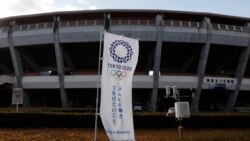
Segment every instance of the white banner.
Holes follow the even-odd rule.
[[[103,53],[102,76],[101,103],[100,112],[101,119],[109,139],[113,141],[130,140],[132,141],[135,140],[134,133],[133,117],[132,108],[132,80],[135,69],[138,59],[139,48],[139,44],[138,40],[133,39],[108,33],[104,33],[104,49]]]

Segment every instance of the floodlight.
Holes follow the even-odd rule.
[[[172,89],[173,87],[173,95],[177,95],[178,93],[177,86],[173,86]]]
[[[166,98],[170,97],[171,93],[171,89],[170,86],[165,86],[166,92],[165,98]]]

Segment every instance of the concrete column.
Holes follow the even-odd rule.
[[[54,45],[56,58],[57,68],[58,73],[59,83],[61,98],[62,106],[63,108],[67,108],[68,106],[68,96],[65,90],[64,81],[64,76],[65,72],[64,67],[64,63],[62,49],[59,42],[58,25],[60,19],[58,18],[60,17],[54,17],[54,25],[53,29],[54,39]]]
[[[235,74],[235,76],[237,80],[236,88],[235,88],[234,92],[232,92],[229,96],[227,103],[227,104],[226,110],[229,111],[233,111],[236,103],[239,92],[244,75],[248,61],[250,52],[250,38],[249,41],[248,47],[247,47],[242,51],[237,67]],[[247,27],[250,28],[250,23],[249,24],[248,22]]]
[[[203,82],[204,77],[207,63],[210,48],[211,40],[211,23],[209,18],[205,17],[203,21],[203,28],[206,28],[207,30],[207,37],[206,42],[203,46],[201,50],[201,52],[198,67],[197,71],[198,81],[198,86],[191,104],[191,111],[193,112],[197,112],[199,109],[199,102],[202,88]]]
[[[18,88],[19,88],[23,89],[22,80],[23,70],[22,63],[19,51],[14,47],[12,36],[13,31],[15,27],[15,21],[12,21],[10,24],[8,34],[8,38],[9,48],[14,69],[15,73],[16,79],[15,87]],[[23,106],[25,107],[29,107],[30,105],[29,97],[28,96],[26,91],[24,89],[23,92]]]
[[[110,17],[111,19],[110,14],[104,14],[104,29],[107,31],[109,31],[110,25]]]
[[[153,88],[151,96],[150,109],[150,111],[152,111],[156,112],[157,108],[158,89],[159,81],[159,73],[160,69],[161,55],[162,45],[164,33],[163,16],[161,15],[157,15],[156,19],[157,29],[157,41],[155,51],[154,59],[153,76]]]

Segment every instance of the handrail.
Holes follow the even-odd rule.
[[[181,27],[192,27],[197,28],[201,27],[202,23],[201,22],[189,21],[181,21],[169,20],[165,20],[164,23],[165,26]]]
[[[115,19],[110,21],[110,25],[112,26],[121,25],[129,25],[138,26],[136,25],[143,26],[156,26],[156,21],[154,20],[144,20],[131,19],[133,20],[127,19]],[[78,21],[63,21],[59,22],[59,27],[71,27],[90,26],[99,26],[104,24],[104,20],[80,20]],[[53,28],[53,22],[45,22],[47,23],[28,24],[15,26],[14,32],[15,31],[27,31],[31,30],[48,29]],[[164,26],[179,27],[181,27],[200,28],[202,24],[201,22],[189,21],[184,21],[168,20],[164,20],[163,23]],[[212,23],[212,29],[217,30],[223,30],[241,32],[250,32],[250,28],[249,27],[233,25],[222,24]],[[9,28],[10,27],[0,27],[0,33],[3,32],[8,32]]]
[[[213,23],[212,26],[213,29],[216,30],[227,30],[232,31],[243,32],[247,32],[247,28],[249,27],[238,26],[234,25],[218,24]]]

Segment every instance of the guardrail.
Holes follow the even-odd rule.
[[[147,26],[156,26],[156,21],[154,20],[128,20],[130,19],[124,20],[115,19],[110,21],[110,25],[112,26],[119,25]],[[104,24],[104,20],[81,20],[79,21],[63,21],[59,23],[59,27],[69,27],[88,26],[100,26]],[[188,21],[165,20],[164,20],[163,22],[164,26],[181,27],[199,28],[202,26],[202,22]],[[24,31],[33,30],[46,29],[53,28],[53,22],[47,22],[45,23],[30,24],[24,25],[19,25],[15,26],[14,31]],[[250,28],[248,27],[232,25],[220,24],[213,23],[211,26],[212,29],[217,30],[223,30],[241,32],[246,32],[250,33]],[[8,32],[9,28],[10,27],[0,27],[0,33],[3,32]]]
[[[166,20],[165,22],[164,20],[164,25],[167,26],[173,26],[177,27],[175,26],[180,27],[193,27],[198,28],[202,26],[202,23],[201,22],[187,21],[178,21],[170,20]]]
[[[245,32],[248,30],[244,30],[248,27],[238,26],[233,25],[219,24],[213,24],[211,25],[214,30],[227,30],[241,32]]]
[[[111,25],[140,25],[155,26],[156,25],[156,21],[154,20],[111,20]]]

